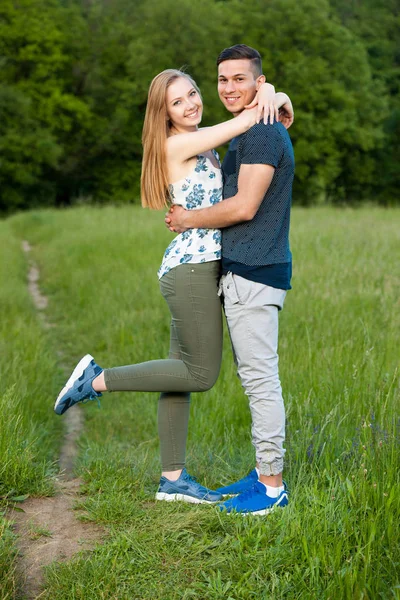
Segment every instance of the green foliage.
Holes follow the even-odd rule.
[[[361,2],[346,2],[342,0],[329,0],[336,9],[343,24],[357,35],[367,51],[374,82],[377,90],[381,90],[385,96],[388,107],[382,129],[383,136],[383,143],[376,147],[370,154],[370,159],[375,166],[374,178],[370,186],[374,196],[381,202],[387,204],[392,204],[398,196],[398,191],[400,187],[400,172],[398,167],[400,160],[400,60],[398,45],[400,35],[400,4],[398,0],[365,0]]]
[[[12,0],[7,0],[0,6],[0,52],[1,68],[0,73],[1,157],[0,182],[1,186],[0,211],[45,204],[53,205],[59,192],[57,185],[57,176],[67,159],[68,148],[67,139],[74,134],[74,129],[82,129],[88,116],[88,107],[68,89],[69,82],[65,75],[72,66],[71,61],[66,52],[68,13],[56,0],[23,0],[17,3]]]
[[[14,545],[14,536],[12,533],[9,522],[5,520],[2,514],[0,512],[0,597],[4,600],[14,600],[16,591],[15,572],[16,553]]]
[[[399,64],[396,43],[399,32],[398,1],[369,0],[363,3],[338,0],[278,0],[270,4],[260,0],[205,0],[195,6],[190,0],[173,3],[162,0],[124,0],[87,2],[83,0],[3,0],[0,9],[0,213],[42,205],[66,205],[83,198],[101,202],[136,202],[139,194],[142,125],[149,82],[163,68],[186,66],[201,87],[205,103],[205,125],[228,118],[216,94],[216,57],[222,48],[242,41],[259,49],[263,56],[267,79],[291,95],[297,117],[290,133],[294,141],[297,164],[294,201],[301,204],[356,202],[373,197],[384,203],[398,202]]]
[[[7,501],[17,497],[25,492],[36,494],[52,492],[52,485],[49,480],[50,471],[49,466],[41,455],[39,438],[40,434],[34,425],[28,429],[22,415],[22,402],[11,388],[0,397],[0,412],[2,423],[2,435],[0,439],[0,454],[1,458],[0,471],[0,495],[2,500]]]
[[[2,317],[0,321],[0,371],[1,375],[0,414],[1,431],[0,442],[0,497],[44,493],[52,491],[51,474],[55,472],[54,458],[58,445],[58,439],[61,423],[55,423],[47,404],[51,400],[56,389],[54,385],[57,372],[52,352],[27,290],[27,264],[18,240],[12,233],[7,223],[0,223],[0,310]]]
[[[262,0],[242,2],[233,0],[225,5],[238,18],[231,43],[243,40],[260,50],[264,60],[264,70],[268,79],[290,94],[295,108],[296,120],[290,133],[295,145],[296,171],[294,198],[297,203],[310,204],[348,200],[357,201],[365,197],[365,191],[373,178],[369,152],[381,142],[382,136],[381,127],[385,104],[373,83],[365,49],[353,34],[342,26],[333,18],[327,2],[316,0],[279,0],[267,5]],[[344,173],[350,182],[357,182],[357,195],[351,193],[350,185],[344,187],[342,179]]]
[[[56,167],[62,150],[51,130],[43,125],[35,118],[31,100],[25,94],[14,87],[2,85],[0,89],[0,151],[2,155],[0,177],[1,194],[3,199],[0,208],[17,209],[26,207],[27,195],[33,195],[28,205],[43,204],[53,204],[55,195],[54,187],[45,178],[47,168]]]

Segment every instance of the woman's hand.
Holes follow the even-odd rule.
[[[287,129],[293,124],[294,120],[294,113],[292,104],[290,101],[286,103],[279,109],[279,119],[286,129]]]
[[[250,129],[254,125],[260,121],[258,106],[253,107],[255,108],[248,108],[242,111],[235,119],[240,121],[246,129]]]
[[[245,107],[248,110],[256,107],[257,112],[256,117],[257,124],[263,116],[264,123],[267,124],[269,119],[271,124],[275,121],[279,121],[279,107],[276,98],[275,87],[271,84],[267,83],[263,83],[260,87],[253,101]]]
[[[287,129],[293,124],[294,120],[294,112],[293,108],[292,103],[288,95],[282,92],[278,92],[276,95],[276,100],[279,107],[279,120],[284,126]]]

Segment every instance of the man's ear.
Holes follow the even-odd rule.
[[[259,88],[262,84],[266,82],[266,78],[265,75],[260,75],[256,80],[256,90],[258,91]]]

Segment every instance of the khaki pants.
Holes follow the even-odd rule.
[[[217,294],[220,275],[220,260],[197,264],[182,264],[172,269],[160,279],[160,289],[169,307],[171,314],[170,345],[169,358],[107,369],[104,370],[105,382],[108,391],[131,391],[162,392],[159,402],[158,419],[162,468],[167,471],[177,470],[184,467],[189,413],[190,392],[199,392],[209,390],[214,384],[219,374],[222,356],[222,315],[221,302]]]
[[[239,375],[244,391],[248,397],[252,419],[252,442],[255,449],[261,475],[276,475],[282,472],[283,468],[285,429],[285,413],[278,368],[278,311],[283,307],[286,291],[248,280],[230,272],[221,278],[219,293],[223,294],[225,313]]]

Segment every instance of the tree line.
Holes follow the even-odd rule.
[[[295,107],[295,122],[290,131],[295,148],[296,166],[294,201],[299,204],[346,203],[355,204],[366,200],[384,204],[400,204],[399,145],[400,115],[399,75],[400,0],[199,0],[45,0],[1,0],[0,8],[0,211],[4,213],[40,206],[63,206],[79,202],[138,202],[141,161],[141,132],[149,82],[162,69],[185,67],[201,87],[205,106],[203,123],[208,126],[228,117],[216,93],[216,57],[223,48],[243,42],[261,51],[266,79],[289,94]]]

